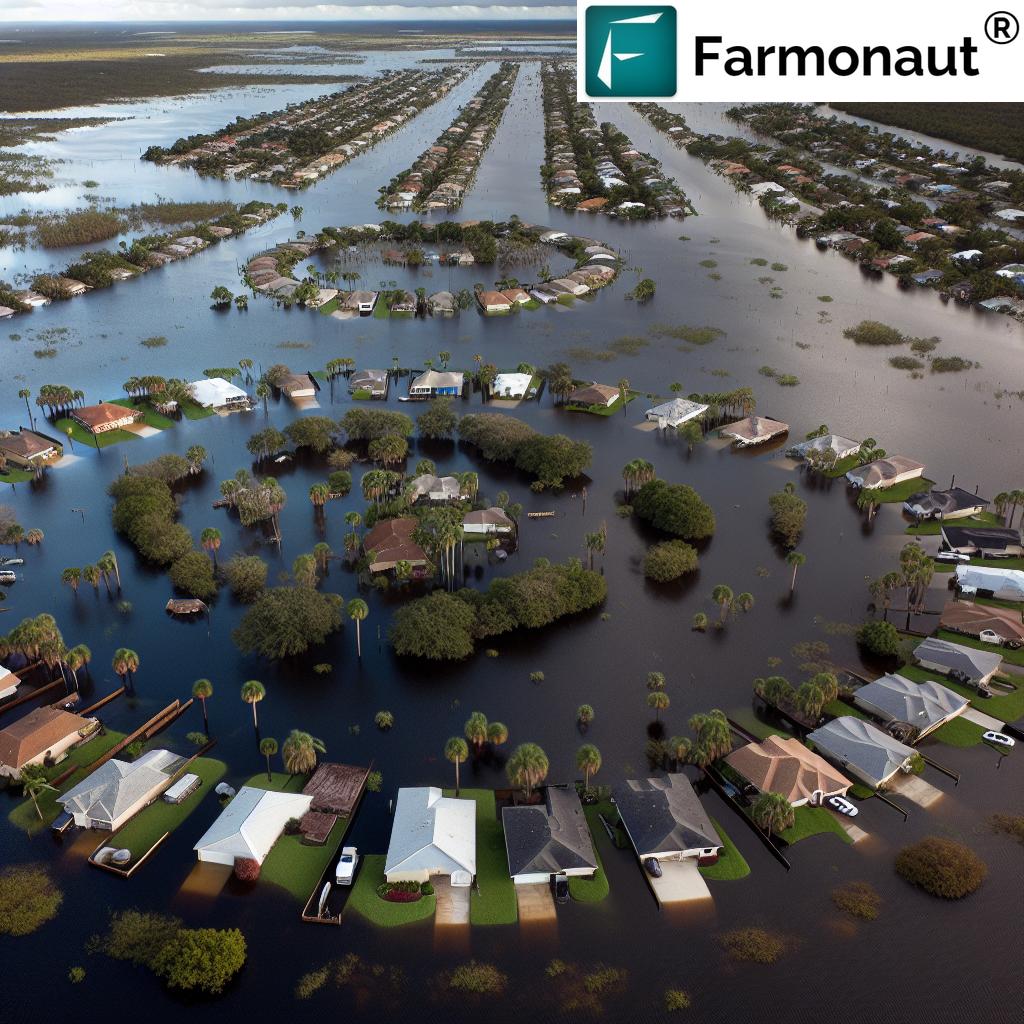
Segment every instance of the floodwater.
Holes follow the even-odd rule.
[[[111,532],[105,486],[123,467],[200,442],[211,454],[205,474],[181,487],[181,520],[194,534],[211,525],[224,533],[220,557],[256,551],[271,563],[271,582],[321,539],[342,550],[345,511],[365,508],[357,489],[317,518],[306,493],[328,470],[313,458],[273,469],[288,493],[281,551],[212,504],[220,481],[250,463],[243,444],[265,421],[264,412],[211,418],[98,453],[82,447],[38,487],[20,484],[3,498],[24,525],[45,531],[10,590],[2,628],[43,610],[56,615],[68,644],[86,642],[94,652],[92,692],[113,690],[112,650],[130,645],[142,655],[135,700],[108,705],[103,718],[114,729],[136,725],[203,676],[214,681],[210,725],[235,785],[262,767],[239,685],[256,677],[268,687],[260,713],[264,736],[304,727],[325,740],[329,757],[381,769],[384,791],[366,796],[351,837],[364,853],[386,849],[390,801],[399,786],[451,783],[442,748],[473,709],[508,724],[511,742],[537,741],[550,755],[552,782],[575,778],[576,706],[593,704],[597,717],[586,736],[603,754],[602,784],[643,774],[650,719],[643,680],[650,669],[667,676],[666,734],[685,732],[689,715],[716,706],[750,721],[751,680],[774,670],[801,681],[796,643],[823,639],[837,664],[858,667],[858,655],[845,627],[866,614],[864,578],[890,569],[905,538],[899,510],[887,505],[867,529],[841,484],[811,482],[775,452],[739,455],[711,441],[689,456],[678,442],[642,428],[643,398],[609,419],[566,413],[544,396],[513,411],[539,429],[588,440],[595,450],[586,489],[536,495],[522,475],[453,444],[416,442],[409,463],[431,457],[442,471],[475,469],[485,496],[506,490],[529,511],[553,510],[554,519],[523,519],[520,549],[501,566],[467,550],[462,572],[472,587],[545,558],[585,557],[584,534],[608,523],[606,607],[544,631],[496,638],[497,659],[479,655],[458,666],[396,661],[383,639],[398,596],[371,593],[360,665],[350,624],[307,659],[275,666],[238,654],[229,637],[243,610],[225,593],[214,604],[210,624],[172,621],[163,612],[170,586]],[[429,925],[378,932],[350,914],[340,929],[304,926],[294,903],[265,884],[248,894],[206,883],[190,849],[217,813],[208,799],[131,881],[91,870],[74,848],[22,836],[0,816],[0,858],[49,861],[66,893],[60,916],[34,936],[0,943],[19,983],[6,986],[5,1009],[14,1022],[63,1011],[67,968],[80,962],[89,971],[78,1001],[86,1020],[109,1016],[108,993],[127,996],[154,1021],[287,1011],[306,1020],[336,1011],[362,1021],[412,1012],[426,1020],[569,1020],[543,967],[551,958],[627,969],[626,991],[605,1000],[606,1020],[662,1021],[665,988],[689,990],[694,1020],[754,1021],[776,1004],[794,1021],[1014,1021],[1021,930],[1019,850],[984,824],[993,811],[1021,811],[1019,757],[929,743],[927,753],[962,774],[959,785],[930,768],[925,777],[945,794],[929,811],[913,808],[908,822],[876,800],[857,819],[871,837],[855,847],[821,835],[795,846],[787,873],[714,794],[703,798],[752,866],[743,881],[712,883],[712,912],[659,914],[631,854],[603,848],[612,893],[604,904],[559,907],[557,934],[539,937],[515,927],[478,928],[456,945],[436,940]],[[471,311],[452,321],[340,321],[254,299],[247,313],[210,311],[207,297],[214,284],[234,285],[244,257],[300,229],[380,220],[375,191],[432,140],[491,70],[482,66],[460,90],[370,152],[295,199],[305,211],[132,282],[8,322],[0,332],[0,381],[11,426],[18,422],[17,388],[52,381],[83,388],[90,401],[118,396],[122,379],[144,372],[190,376],[247,357],[304,371],[346,355],[362,366],[415,365],[448,349],[453,366],[471,368],[474,353],[502,367],[566,359],[583,376],[664,396],[673,380],[687,392],[755,386],[759,412],[789,421],[796,437],[822,424],[926,462],[929,478],[993,492],[1019,484],[1022,466],[1019,400],[996,394],[1023,388],[1021,327],[1001,317],[984,317],[861,275],[851,263],[801,242],[622,105],[600,105],[597,120],[612,119],[680,181],[701,215],[682,221],[631,225],[570,216],[546,207],[538,173],[543,156],[538,68],[527,63],[459,219],[510,215],[599,237],[626,254],[631,270],[591,301],[486,321]],[[83,951],[111,910],[131,906],[176,913],[192,925],[240,926],[249,942],[249,963],[223,999],[212,1003],[172,1000],[148,974]],[[717,535],[701,549],[701,570],[676,588],[647,584],[639,564],[655,533],[615,514],[624,462],[648,457],[665,480],[690,482],[716,509]],[[969,902],[946,904],[910,889],[893,874],[892,857],[902,844],[930,833],[963,839],[989,862],[989,878]],[[869,316],[919,336],[941,335],[940,351],[980,361],[971,373],[912,380],[887,365],[890,352],[857,349],[841,330]],[[350,951],[405,970],[407,981],[396,1005],[371,985],[357,993],[329,986],[307,1004],[292,993],[300,975]],[[792,598],[783,554],[768,536],[767,497],[791,480],[809,504],[802,570]],[[485,1002],[443,996],[434,976],[469,957],[501,965],[511,978],[505,996]],[[791,941],[788,955],[772,967],[731,964],[715,941],[720,931],[749,924],[780,931]],[[93,561],[110,546],[118,551],[129,612],[84,586],[77,597],[56,585],[63,567]],[[718,582],[755,595],[754,609],[704,636],[688,630]],[[853,925],[835,912],[828,893],[845,880],[869,880],[885,898],[878,921]],[[690,352],[648,333],[654,324],[719,326],[726,335]],[[626,335],[649,338],[636,354],[601,362],[569,349],[599,350]],[[60,325],[71,329],[52,360],[33,358],[33,334]],[[464,766],[464,784],[502,786],[501,759]],[[646,307],[622,298],[641,269],[659,288]],[[333,563],[323,587],[352,598],[357,582],[341,563]],[[322,410],[338,417],[350,404],[342,389],[321,392]],[[166,734],[179,748],[202,721],[197,710]],[[785,389],[757,372],[764,364],[799,377],[800,386]],[[286,401],[270,407],[269,421],[281,427],[299,414]],[[378,734],[372,716],[385,707],[396,715],[392,731]],[[422,271],[401,280],[433,290],[447,283]],[[159,333],[170,339],[162,349],[140,348],[139,339]],[[755,256],[786,264],[785,272],[750,265]],[[476,395],[459,403],[462,413],[482,408]],[[320,661],[334,666],[326,677],[310,671]]]

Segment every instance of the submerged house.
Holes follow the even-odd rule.
[[[722,848],[721,840],[686,776],[681,774],[673,774],[663,778],[626,781],[613,787],[613,799],[623,824],[638,856],[642,860],[652,857],[660,861],[675,861],[694,858],[713,863]]]
[[[916,741],[964,712],[969,705],[969,700],[933,681],[916,683],[898,674],[888,674],[854,691],[853,699],[857,706],[888,724],[908,726],[907,738]]]
[[[96,405],[70,410],[69,416],[91,433],[95,435],[118,429],[122,429],[134,423],[144,415],[140,410],[112,403],[102,402]]]
[[[944,548],[974,557],[990,559],[1005,558],[1018,558],[1024,556],[1024,544],[1019,530],[1011,528],[997,527],[941,526],[941,534]]]
[[[24,470],[37,471],[60,460],[63,454],[63,445],[58,441],[36,432],[21,427],[17,432],[0,434],[0,464],[7,463]]]
[[[501,507],[493,506],[486,509],[471,511],[463,517],[463,528],[465,533],[479,535],[508,534],[514,531],[515,523]]]
[[[368,392],[372,398],[385,398],[387,394],[389,373],[385,370],[369,369],[355,371],[348,380],[348,392],[364,391]]]
[[[836,463],[860,452],[862,443],[836,434],[828,433],[804,441],[794,445],[786,452],[791,456],[806,459],[812,453],[819,455],[832,454]]]
[[[492,398],[520,399],[526,397],[530,389],[533,378],[532,373],[509,372],[503,372],[497,374],[491,386],[490,393]]]
[[[422,498],[426,498],[432,502],[440,502],[458,500],[461,495],[461,484],[455,476],[438,476],[434,474],[421,474],[410,481],[407,487],[407,493],[413,503]]]
[[[515,884],[547,884],[554,875],[592,878],[598,867],[591,834],[580,800],[574,789],[558,786],[547,786],[543,805],[507,806],[502,809],[502,821],[510,876]]]
[[[839,716],[807,735],[807,741],[825,756],[861,781],[875,789],[882,787],[899,772],[909,773],[915,752],[911,747],[897,740],[866,720],[850,716]]]
[[[281,379],[277,386],[282,393],[292,400],[311,398],[315,397],[317,388],[312,377],[308,374],[289,374]]]
[[[935,490],[918,492],[904,502],[903,507],[906,512],[918,519],[929,519],[936,518],[944,520],[973,516],[985,511],[990,503],[989,500],[958,487],[951,487],[945,490]]]
[[[464,374],[459,371],[438,371],[431,369],[420,374],[412,380],[409,391],[410,396],[427,397],[438,395],[461,396],[464,385]]]
[[[268,791],[244,785],[231,800],[211,826],[194,847],[199,861],[232,866],[239,860],[254,860],[261,865],[290,819],[300,819],[308,810],[312,799],[310,795]]]
[[[193,398],[201,407],[217,410],[243,409],[250,407],[251,401],[246,391],[220,377],[214,377],[191,382],[188,387]]]
[[[676,428],[687,422],[701,418],[709,409],[707,405],[680,398],[675,398],[669,401],[648,409],[645,414],[645,419],[656,423],[661,430],[670,427]]]
[[[413,881],[423,883],[438,875],[449,878],[452,886],[463,887],[472,885],[476,872],[476,801],[445,797],[437,787],[399,788],[396,802],[391,837],[385,861],[384,874],[388,882]]]
[[[794,808],[805,805],[819,806],[830,796],[845,795],[852,783],[819,755],[810,750],[798,738],[770,735],[762,742],[750,743],[731,752],[726,758],[726,763],[760,792],[777,792],[784,796]]]
[[[59,796],[58,801],[79,827],[115,831],[160,795],[170,784],[173,775],[184,759],[166,749],[155,749],[145,753],[132,762],[111,758],[81,782]]]
[[[426,552],[414,541],[413,536],[419,525],[419,521],[411,516],[380,521],[364,535],[363,546],[370,559],[369,570],[373,572],[393,570],[399,562],[407,562],[414,568],[421,568],[427,565]]]
[[[610,407],[620,396],[619,388],[601,384],[595,382],[589,385],[578,387],[567,396],[567,403],[571,405]]]
[[[902,456],[894,455],[852,468],[846,474],[847,481],[856,488],[887,488],[902,482],[922,476],[925,466],[920,463]]]
[[[788,424],[763,417],[751,416],[719,428],[720,436],[733,440],[738,447],[745,447],[765,443],[788,433],[789,428]]]

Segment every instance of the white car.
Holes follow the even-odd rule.
[[[856,817],[859,812],[858,808],[845,798],[840,796],[833,796],[828,798],[827,805],[838,813],[848,817]]]
[[[1004,747],[1011,748],[1015,745],[1015,740],[1011,737],[1005,734],[995,731],[985,731],[982,738],[987,741]]]
[[[938,552],[935,556],[935,560],[941,562],[970,563],[970,556],[959,552],[946,550]]]
[[[344,847],[336,867],[335,880],[338,885],[350,886],[353,881],[359,858],[356,847]]]

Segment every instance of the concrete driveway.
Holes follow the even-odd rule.
[[[515,886],[518,908],[519,923],[524,924],[550,922],[556,920],[556,910],[549,883],[537,883],[535,884],[520,884]]]
[[[679,861],[661,861],[662,877],[654,879],[641,865],[641,869],[659,903],[663,905],[711,899],[711,893],[703,877],[700,873],[695,858]]]

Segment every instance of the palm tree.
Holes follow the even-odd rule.
[[[647,699],[647,705],[656,711],[656,719],[660,722],[660,714],[663,710],[667,710],[670,705],[670,698],[664,691],[655,691],[648,694]]]
[[[732,732],[727,718],[722,710],[714,709],[706,714],[696,714],[690,718],[688,724],[696,737],[696,741],[691,752],[691,758],[694,764],[703,767],[730,752],[732,748]]]
[[[309,497],[311,502],[316,508],[321,509],[330,498],[330,489],[326,483],[320,482],[312,485],[309,490]]]
[[[267,737],[262,739],[259,745],[260,752],[266,759],[268,781],[272,781],[271,758],[278,753],[278,743],[276,739],[272,737]]]
[[[766,834],[778,833],[793,825],[795,817],[794,811],[788,800],[780,793],[768,791],[760,794],[755,800],[750,809],[750,816],[754,823]]]
[[[622,474],[625,484],[625,492],[627,499],[630,494],[655,478],[655,467],[649,461],[642,459],[633,459],[623,467]]]
[[[734,596],[733,592],[729,586],[725,585],[717,585],[712,592],[712,599],[720,608],[720,623],[724,623],[725,619],[732,607]]]
[[[350,526],[352,530],[351,535],[354,539],[358,537],[357,531],[362,522],[362,517],[358,511],[350,511],[344,516],[346,524]]]
[[[70,567],[62,571],[61,580],[62,584],[70,586],[76,596],[82,577],[82,570],[76,567]]]
[[[689,738],[677,735],[671,737],[668,743],[668,749],[674,760],[677,768],[681,763],[685,763],[689,757],[692,747],[692,743]]]
[[[292,574],[297,585],[310,588],[315,588],[318,582],[316,560],[311,554],[301,554],[293,561]]]
[[[487,728],[487,739],[492,745],[497,746],[503,745],[509,739],[509,731],[506,725],[500,722],[489,722]]]
[[[541,747],[534,743],[525,743],[518,746],[510,757],[507,767],[508,778],[512,784],[523,788],[528,799],[532,796],[533,789],[546,779],[549,768],[549,762],[547,756]]]
[[[622,402],[624,415],[626,414],[626,407],[628,394],[630,387],[630,382],[628,378],[623,377],[618,382],[619,400]]]
[[[488,722],[486,717],[482,712],[474,711],[470,715],[464,726],[464,736],[479,752],[487,738],[487,732]]]
[[[650,691],[662,691],[665,689],[666,681],[664,674],[658,671],[651,671],[647,673],[646,682],[646,688]]]
[[[200,701],[202,710],[204,725],[204,733],[209,737],[209,728],[207,706],[206,702],[208,698],[212,697],[214,690],[212,683],[209,679],[202,678],[195,681],[192,687],[192,695]]]
[[[101,578],[101,573],[98,566],[90,564],[85,566],[81,570],[81,578],[86,582],[91,584],[97,592]]]
[[[750,611],[754,604],[754,598],[752,594],[748,592],[742,592],[735,598],[735,606],[740,611],[745,613]]]
[[[330,545],[324,542],[318,542],[314,547],[312,552],[318,568],[322,572],[326,574],[329,560],[333,553]]]
[[[601,755],[597,747],[591,744],[585,744],[578,749],[576,756],[576,768],[584,773],[585,789],[589,790],[590,776],[600,770],[602,762]]]
[[[582,704],[577,710],[577,721],[579,725],[585,729],[594,720],[595,714],[593,707],[588,704]]]
[[[310,772],[316,767],[317,759],[317,753],[327,753],[323,741],[304,731],[293,729],[283,744],[282,753],[285,768],[291,774],[306,774]]]
[[[806,555],[794,550],[788,552],[786,556],[786,564],[792,568],[791,586],[790,590],[791,594],[795,589],[798,569],[806,562]]]
[[[119,570],[119,564],[114,550],[107,550],[100,558],[98,564],[105,572],[113,574],[116,582],[116,589],[120,594],[121,588],[121,580]]]
[[[266,690],[263,684],[256,680],[250,680],[243,684],[240,692],[241,700],[246,703],[251,705],[255,730],[258,735],[258,718],[256,705],[266,697]]]
[[[28,764],[21,769],[20,776],[24,793],[31,799],[41,821],[45,821],[37,799],[44,791],[49,790],[56,792],[56,788],[49,784],[45,768],[42,764]]]
[[[77,691],[79,685],[77,673],[82,667],[87,667],[92,657],[91,649],[86,644],[79,644],[69,650],[65,658],[65,662],[72,675]]]
[[[348,603],[346,607],[347,614],[356,623],[357,643],[357,657],[361,660],[361,622],[367,618],[369,609],[367,603],[359,598],[353,598]]]
[[[454,736],[447,741],[444,750],[444,757],[454,764],[456,780],[455,792],[457,797],[460,787],[460,765],[466,761],[469,753],[467,743],[462,737]]]
[[[268,400],[271,394],[271,388],[268,382],[261,379],[257,384],[255,390],[255,396],[263,401],[265,415],[268,415]]]
[[[189,465],[189,475],[197,475],[202,471],[203,465],[207,457],[207,451],[202,445],[193,445],[186,450],[185,457]]]
[[[33,431],[35,427],[33,413],[29,400],[31,396],[31,389],[23,388],[19,390],[18,394],[25,402],[30,421],[30,427]]]
[[[217,552],[221,546],[222,538],[221,532],[218,529],[212,528],[205,528],[201,533],[200,541],[203,548],[212,555],[214,566],[217,567]]]
[[[44,538],[44,534],[43,531],[37,528],[32,528],[27,531],[25,535],[25,541],[31,546],[35,546],[41,543]]]
[[[128,684],[130,690],[134,691],[133,673],[138,671],[140,663],[139,655],[133,650],[126,648],[120,648],[115,651],[112,661],[112,668],[121,679]]]
[[[709,623],[708,616],[702,612],[698,612],[694,614],[691,623],[691,628],[695,630],[703,632],[706,630]]]

